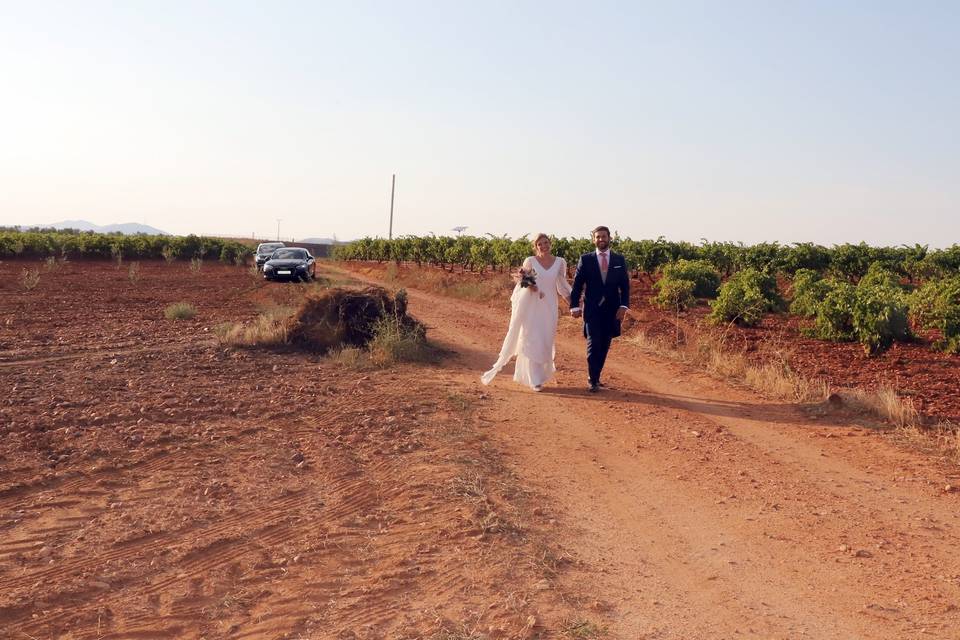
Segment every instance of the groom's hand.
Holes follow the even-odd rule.
[[[618,321],[622,321],[624,318],[628,309],[621,307],[617,310],[616,315],[616,317]]]
[[[582,310],[580,309],[572,309],[570,313],[573,318],[580,318],[582,315]]]

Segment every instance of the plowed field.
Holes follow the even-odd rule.
[[[294,305],[302,292],[297,284],[259,284],[246,269],[209,264],[196,273],[183,264],[141,263],[139,280],[111,263],[68,263],[43,274],[36,288],[27,292],[18,281],[25,262],[0,262],[0,638],[594,638],[956,638],[960,622],[959,470],[948,460],[913,450],[861,415],[771,401],[617,341],[611,352],[605,391],[586,394],[582,338],[574,320],[563,318],[557,348],[558,378],[539,395],[514,385],[507,370],[487,388],[477,378],[494,360],[510,313],[506,301],[479,305],[412,289],[409,309],[446,353],[439,363],[362,369],[305,352],[226,349],[213,336],[217,323],[249,320],[265,308]],[[181,300],[197,307],[195,318],[165,319],[164,307]],[[326,275],[344,280],[351,275],[325,266]]]

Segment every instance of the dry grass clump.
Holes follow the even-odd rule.
[[[910,399],[901,397],[892,386],[884,385],[873,391],[857,389],[844,390],[839,394],[846,403],[856,409],[874,415],[899,428],[918,428],[921,422],[920,416]]]
[[[258,346],[274,347],[288,344],[288,317],[281,314],[265,313],[259,315],[252,323],[226,323],[214,327],[214,332],[222,345],[249,347]]]
[[[375,364],[384,365],[400,362],[434,362],[437,357],[437,351],[427,344],[425,332],[425,327],[419,323],[409,324],[399,321],[395,318],[384,317],[374,327],[374,336],[368,346],[371,360]]]
[[[685,336],[685,342],[681,343],[637,333],[629,337],[628,341],[648,351],[702,367],[719,376],[740,381],[757,391],[769,396],[800,402],[818,402],[835,399],[853,410],[874,416],[902,430],[927,431],[921,428],[922,419],[911,400],[900,396],[892,386],[885,385],[874,390],[844,389],[832,394],[829,384],[821,379],[807,379],[794,372],[789,365],[789,358],[781,352],[771,352],[768,359],[758,363],[752,362],[741,352],[725,349],[722,337],[712,334]],[[956,449],[960,454],[960,440],[953,429],[940,429],[938,439],[949,440],[948,449]]]
[[[607,636],[607,630],[605,626],[601,626],[588,620],[581,619],[565,623],[563,627],[564,636],[568,638],[581,640],[596,639]]]
[[[122,247],[118,244],[112,244],[110,248],[111,252],[112,259],[116,262],[116,267],[118,271],[121,267],[123,262],[123,254]]]
[[[180,320],[193,318],[197,312],[196,308],[191,304],[184,302],[179,302],[170,305],[165,308],[164,313],[165,317],[170,320]]]
[[[34,289],[39,284],[40,278],[40,270],[35,267],[34,268],[26,269],[26,268],[22,270],[20,280],[21,284],[25,290],[30,291]]]
[[[743,353],[726,348],[722,338],[712,334],[696,335],[691,338],[686,336],[684,344],[677,344],[661,338],[650,337],[641,332],[628,337],[628,341],[646,350],[702,367],[721,377],[737,380],[768,396],[800,402],[815,402],[824,400],[830,393],[826,381],[806,379],[793,371],[789,364],[789,358],[782,353],[771,354],[772,359],[758,363],[751,362]]]
[[[897,430],[897,435],[918,448],[951,460],[955,463],[960,463],[960,427],[952,423],[940,423],[935,426],[927,427],[916,425],[902,428]],[[945,491],[954,491],[959,488],[954,485]]]

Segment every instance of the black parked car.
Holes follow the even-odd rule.
[[[262,269],[263,265],[268,261],[275,250],[286,246],[281,242],[265,242],[258,245],[255,255],[255,261],[257,269]]]
[[[315,258],[304,248],[285,247],[275,250],[263,267],[264,278],[268,280],[292,279],[306,281],[315,277]]]

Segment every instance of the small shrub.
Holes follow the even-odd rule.
[[[21,284],[25,290],[30,291],[34,289],[39,284],[40,278],[40,270],[35,267],[28,269],[23,269],[21,273]]]
[[[45,259],[44,264],[44,269],[48,272],[53,272],[58,270],[60,266],[55,256],[50,256]]]
[[[197,313],[195,306],[185,302],[180,302],[169,305],[165,309],[164,314],[167,319],[173,320],[192,319]]]
[[[927,282],[911,294],[909,301],[910,317],[914,325],[924,329],[935,328],[940,330],[943,338],[935,344],[936,348],[951,353],[960,353],[960,276],[952,278]]]
[[[853,310],[856,299],[856,290],[854,286],[845,281],[829,279],[824,281],[829,288],[827,294],[817,307],[814,328],[809,333],[821,339],[836,341],[846,341],[853,340],[855,336],[853,325]]]
[[[932,280],[925,283],[913,291],[909,298],[910,320],[916,328],[927,329],[935,327],[937,319],[941,313],[940,308],[944,284],[951,281]],[[956,286],[960,289],[960,278],[958,278]]]
[[[681,311],[696,304],[696,298],[694,294],[697,285],[693,280],[668,278],[664,277],[656,282],[655,286],[659,291],[652,301],[662,309]]]
[[[858,287],[880,287],[892,289],[897,289],[901,288],[899,277],[887,269],[880,262],[874,262],[869,267],[866,273],[858,283]]]
[[[140,263],[138,262],[133,262],[129,264],[128,271],[128,278],[131,283],[135,284],[139,282],[141,278]]]
[[[776,309],[781,303],[777,288],[775,277],[752,268],[746,268],[736,273],[720,287],[719,297],[711,303],[712,311],[710,315],[711,320],[716,323],[731,322],[744,326],[754,326],[759,323],[764,312]]]
[[[203,265],[203,257],[197,256],[192,258],[190,262],[190,269],[192,273],[197,274],[201,272]]]
[[[829,292],[831,288],[830,283],[822,278],[818,272],[808,269],[798,269],[795,274],[792,286],[792,299],[789,309],[791,314],[810,318],[815,317],[820,304]]]
[[[863,282],[857,287],[852,317],[854,332],[858,340],[869,354],[874,354],[889,348],[895,340],[905,340],[910,337],[907,300],[901,289],[882,284],[870,284],[865,277]]]
[[[827,291],[821,302],[816,305],[815,326],[807,332],[819,338],[834,341],[845,341],[856,340],[862,343],[867,353],[873,354],[886,349],[896,340],[905,340],[910,338],[908,319],[908,299],[897,278],[883,269],[871,267],[856,287],[847,282],[829,279],[822,282]]]
[[[692,293],[696,298],[713,298],[717,296],[720,285],[720,276],[711,263],[704,260],[691,260],[681,259],[667,265],[662,269],[663,276],[662,280],[687,280],[695,283],[695,287]]]
[[[940,327],[943,337],[936,345],[939,349],[952,354],[960,354],[960,302],[956,302],[946,310],[942,319]]]

